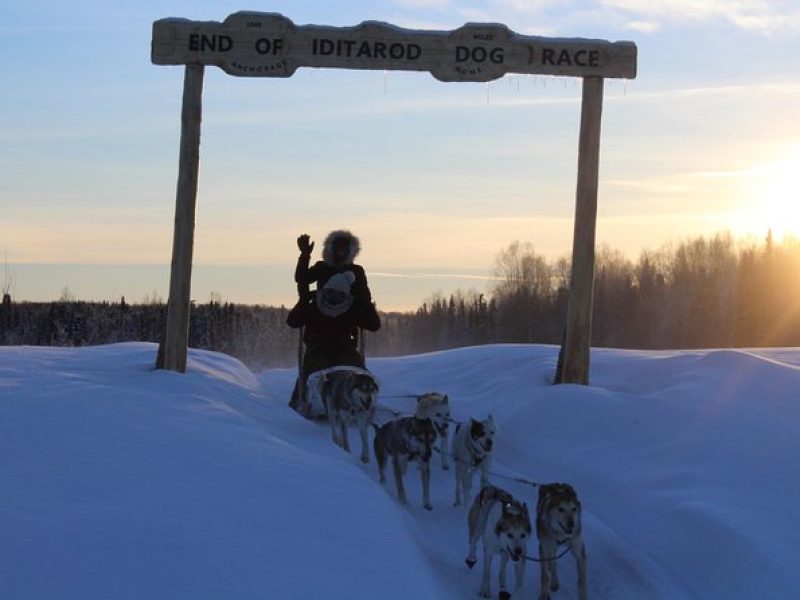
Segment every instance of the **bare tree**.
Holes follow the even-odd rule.
[[[9,269],[8,258],[8,254],[6,249],[5,254],[5,266],[4,277],[2,287],[2,297],[3,303],[10,303],[15,284],[15,274]]]

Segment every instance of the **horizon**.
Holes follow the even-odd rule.
[[[0,282],[10,283],[12,300],[16,302],[55,302],[66,296],[76,301],[93,302],[118,302],[123,296],[129,304],[166,303],[168,295],[169,264],[120,264],[112,265],[81,263],[72,264],[6,263]],[[390,271],[365,265],[378,310],[385,312],[413,312],[437,297],[448,297],[453,294],[474,292],[492,296],[491,284],[502,279],[495,272],[495,265],[470,269],[454,268],[445,273],[440,269],[413,268]],[[294,265],[256,264],[194,264],[193,268],[192,301],[203,305],[212,299],[249,306],[290,307],[297,301],[293,277]],[[623,252],[606,244],[598,245],[597,252],[608,251],[621,254],[623,258],[634,263],[643,255],[670,251],[681,244],[701,239],[729,236],[737,252],[765,245],[772,232],[768,230],[762,237],[754,234],[735,237],[731,231],[718,231],[711,235],[703,235],[667,241],[658,247],[644,247],[637,254]],[[791,233],[771,241],[779,247],[795,248],[800,239]],[[569,253],[540,255],[550,263],[563,259],[570,260]],[[161,286],[146,287],[154,281],[164,281]],[[510,242],[495,253],[496,257],[514,242]],[[32,279],[33,285],[23,283]],[[407,282],[414,285],[408,290]],[[534,246],[532,250],[540,254]]]
[[[293,304],[297,235],[308,232],[319,243],[328,231],[345,226],[362,238],[364,263],[381,310],[412,309],[434,293],[486,285],[496,254],[517,238],[547,257],[567,255],[571,252],[580,100],[578,79],[510,75],[488,84],[444,84],[422,74],[301,69],[291,79],[240,79],[210,67],[206,72],[192,298],[203,301],[213,292],[228,300],[255,298],[261,304]],[[268,8],[297,22],[352,26],[371,18],[410,28],[453,29],[469,21],[501,22],[520,34],[633,40],[640,50],[637,80],[606,80],[599,181],[597,240],[631,257],[644,250],[727,229],[736,237],[763,239],[770,229],[777,239],[800,233],[800,204],[794,180],[800,168],[800,8],[790,2],[651,2],[602,0],[580,3],[495,1],[389,0],[375,3],[272,2]],[[166,1],[156,7],[90,3],[73,7],[53,2],[3,7],[0,45],[13,60],[3,65],[7,82],[0,119],[0,247],[18,278],[15,299],[55,299],[66,285],[76,296],[109,301],[133,284],[138,295],[167,295],[180,125],[181,68],[152,66],[148,55],[152,22],[168,16],[217,21],[245,7],[237,3]],[[259,282],[259,270],[271,276]]]

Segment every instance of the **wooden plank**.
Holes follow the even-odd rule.
[[[571,279],[564,347],[564,362],[559,383],[569,383],[588,384],[589,377],[593,286],[595,254],[595,242],[601,123],[604,79],[586,76],[583,81],[577,181]]]
[[[550,38],[517,34],[504,25],[469,23],[454,31],[430,31],[405,29],[381,22],[368,21],[353,27],[335,27],[311,25],[298,26],[286,17],[275,13],[236,12],[221,22],[168,18],[156,21],[153,26],[151,57],[153,63],[161,65],[201,64],[218,66],[231,75],[258,77],[289,77],[300,67],[427,71],[441,81],[489,81],[510,73],[573,76],[577,77],[636,78],[637,49],[634,43],[575,38]]]
[[[202,93],[204,73],[204,65],[186,65],[185,70],[181,123],[179,170],[177,186],[169,298],[168,302],[165,334],[163,340],[163,364],[156,367],[181,372],[186,372],[190,310],[190,297],[196,202],[199,167],[199,156],[202,112]]]

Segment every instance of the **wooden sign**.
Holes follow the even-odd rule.
[[[155,65],[216,65],[231,75],[251,77],[290,77],[300,67],[388,70],[429,71],[437,80],[483,82],[497,79],[508,73],[613,78],[636,78],[637,49],[634,43],[585,39],[549,38],[516,34],[503,24],[467,24],[453,31],[429,31],[405,29],[370,20],[354,27],[298,26],[286,17],[275,13],[236,12],[220,23],[171,18],[154,21],[151,58]]]

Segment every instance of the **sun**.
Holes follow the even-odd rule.
[[[778,238],[788,235],[800,237],[800,143],[789,152],[773,162],[757,166],[751,170],[748,183],[745,187],[745,207],[737,212],[734,228],[743,232],[761,235],[770,230]]]

